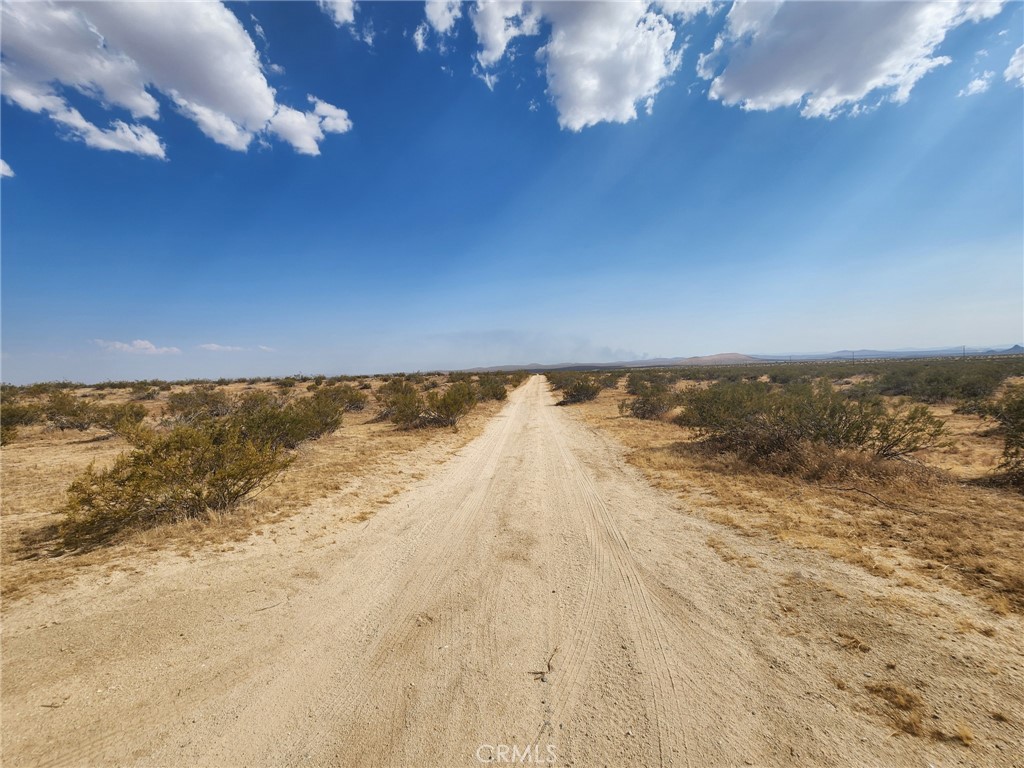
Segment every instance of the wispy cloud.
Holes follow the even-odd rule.
[[[223,345],[215,343],[205,343],[198,345],[198,348],[212,352],[236,352],[243,351],[244,348],[239,346]]]
[[[9,165],[4,160],[0,159],[0,177],[9,178],[15,176],[15,174]]]
[[[1004,72],[1004,77],[1005,81],[1020,86],[1024,86],[1024,45],[1017,48]]]
[[[267,352],[275,352],[278,351],[274,348],[268,346],[262,345],[258,345],[258,347],[257,347],[260,351]]]
[[[971,80],[966,87],[960,90],[958,94],[959,97],[970,96],[980,94],[988,91],[995,73],[991,71],[986,71],[981,75]]]
[[[111,351],[131,354],[152,355],[181,354],[181,350],[176,347],[158,347],[148,340],[137,339],[128,343],[117,341],[111,341],[99,339],[95,339],[94,343],[106,350]]]

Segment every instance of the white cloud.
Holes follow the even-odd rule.
[[[346,110],[338,108],[319,99],[309,94],[308,99],[314,106],[314,114],[320,117],[321,128],[326,132],[339,133],[345,133],[353,127]]]
[[[603,121],[625,123],[636,118],[636,104],[653,98],[680,64],[681,53],[673,48],[676,33],[672,25],[665,17],[645,9],[645,3],[626,2],[577,4],[556,2],[545,6],[544,14],[552,24],[552,37],[538,54],[546,63],[549,92],[559,113],[559,125],[575,132]]]
[[[480,66],[489,67],[495,65],[502,59],[511,40],[519,36],[537,34],[539,30],[540,16],[530,7],[521,2],[506,2],[502,0],[477,0],[472,13],[473,26],[482,50],[476,55]]]
[[[198,345],[199,348],[207,351],[216,352],[236,352],[243,351],[243,347],[237,346],[223,345],[215,343],[207,343]]]
[[[318,0],[318,4],[332,19],[336,26],[340,27],[354,22],[355,14],[355,4],[354,0]]]
[[[314,106],[313,111],[304,112],[285,106],[281,106],[270,121],[269,130],[292,145],[300,153],[315,156],[320,155],[319,142],[323,139],[325,132],[334,133],[344,133],[351,129],[352,124],[346,111],[318,99],[311,95],[307,98]]]
[[[1,159],[0,160],[0,177],[5,178],[11,178],[15,176],[15,174],[7,162]]]
[[[160,106],[148,89],[160,90],[207,136],[228,148],[244,151],[255,137],[274,130],[270,123],[284,107],[277,103],[275,90],[268,85],[254,43],[234,14],[219,2],[78,3],[3,3],[3,96],[25,110],[47,114],[72,135],[95,147],[164,158],[164,145],[149,126],[115,120],[105,129],[90,123],[60,95],[59,86],[70,87],[108,107],[124,109],[136,120],[157,120]],[[310,131],[299,135],[296,150],[308,153]]]
[[[265,352],[275,352],[278,351],[274,348],[268,346],[262,345],[258,345],[258,349]]]
[[[970,81],[967,86],[958,93],[958,97],[970,96],[980,94],[986,92],[989,88],[995,73],[991,71],[987,71],[978,77]]]
[[[417,51],[421,53],[426,50],[426,36],[428,32],[428,28],[426,22],[421,22],[417,27],[413,34],[412,38]]]
[[[264,47],[268,47],[268,42],[267,37],[263,28],[254,14],[250,14],[250,19],[253,25],[253,29],[264,45]]]
[[[549,95],[557,110],[560,127],[575,131],[603,122],[625,123],[637,117],[637,104],[649,104],[681,62],[681,51],[675,47],[676,31],[667,17],[650,9],[647,2],[636,0],[617,2],[537,2],[530,4],[480,1],[474,8],[473,23],[481,48],[476,59],[482,67],[493,67],[506,56],[510,42],[518,36],[538,34],[542,20],[550,25],[550,36],[537,54],[545,66]]]
[[[1003,74],[1006,82],[1014,83],[1018,86],[1024,86],[1024,44],[1021,47],[1017,48]]]
[[[158,347],[148,340],[135,340],[129,343],[97,339],[93,342],[106,350],[132,354],[153,355],[180,354],[181,350],[175,347]]]
[[[710,82],[709,97],[748,110],[768,110],[797,105],[805,117],[832,117],[854,107],[873,92],[895,103],[906,102],[916,82],[933,69],[951,61],[934,53],[949,31],[964,23],[993,17],[1001,10],[1004,0],[969,2],[962,0],[943,2],[762,2],[738,0],[729,11],[725,29],[716,39],[712,50],[699,58],[698,73]]]
[[[716,7],[715,0],[657,0],[654,4],[655,8],[664,14],[685,21],[689,20],[703,12],[713,13]]]
[[[270,120],[269,127],[274,134],[291,144],[300,153],[314,156],[319,155],[319,148],[318,143],[323,137],[319,119],[314,113],[304,112],[286,106],[281,106]]]
[[[484,69],[477,64],[474,64],[472,71],[473,75],[483,81],[490,91],[493,91],[499,79],[497,75]]]
[[[456,22],[461,16],[461,0],[425,0],[425,12],[427,21],[436,32],[442,35],[448,34],[453,28]]]
[[[366,45],[372,48],[376,38],[376,34],[372,22],[366,23],[358,33],[358,38]]]

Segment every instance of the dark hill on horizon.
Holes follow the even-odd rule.
[[[526,365],[505,365],[464,369],[466,372],[479,373],[521,370],[532,371],[573,370],[601,370],[605,369],[729,365],[741,365],[777,362],[834,361],[896,359],[917,359],[955,357],[980,357],[1014,355],[1024,354],[1024,347],[1020,343],[1007,347],[951,347],[927,349],[878,350],[870,349],[844,350],[828,353],[796,355],[776,354],[761,354],[751,355],[732,352],[704,356],[651,358],[603,363],[566,362],[554,364],[531,363]]]

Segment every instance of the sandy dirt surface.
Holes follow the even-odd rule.
[[[588,766],[663,765],[1020,765],[1024,651],[1019,617],[995,617],[959,592],[905,588],[820,553],[752,537],[689,514],[681,501],[645,482],[614,440],[558,407],[543,378],[534,376],[518,389],[478,437],[440,465],[427,449],[409,455],[409,472],[427,471],[366,521],[357,524],[328,497],[284,522],[274,536],[254,536],[236,551],[154,561],[145,573],[80,579],[68,589],[19,601],[6,612],[3,629],[2,765],[284,766],[305,765],[473,766],[488,761]],[[912,736],[899,726],[913,712],[922,719],[921,736]],[[956,629],[973,616],[993,634]],[[920,685],[909,703],[897,694],[909,679]]]

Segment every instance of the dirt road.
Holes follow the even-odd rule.
[[[840,691],[825,670],[839,668],[851,651],[809,643],[780,610],[779,583],[857,583],[864,595],[889,588],[864,573],[821,557],[751,542],[685,513],[673,497],[653,489],[623,461],[619,447],[557,406],[543,379],[535,376],[516,391],[480,437],[405,490],[365,523],[353,524],[328,504],[310,510],[282,535],[257,537],[241,551],[161,561],[143,573],[84,584],[11,610],[4,627],[3,736],[4,765],[134,764],[159,766],[476,765],[488,761],[590,766],[644,765],[951,764],[960,753],[949,744],[892,736],[893,727]],[[706,543],[711,534],[758,566],[729,562]],[[896,645],[913,640],[908,628],[890,623]],[[1019,669],[1002,683],[1012,689],[1022,681]]]

